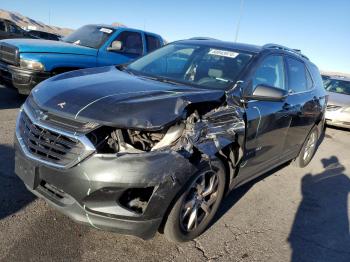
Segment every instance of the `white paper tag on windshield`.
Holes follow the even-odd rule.
[[[101,28],[100,31],[105,33],[109,34],[113,32],[113,30],[108,28]]]
[[[231,51],[215,49],[210,49],[209,54],[214,55],[226,57],[233,58],[235,58],[240,54],[232,51]]]

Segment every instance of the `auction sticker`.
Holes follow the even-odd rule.
[[[105,33],[109,34],[113,32],[113,30],[108,28],[101,28],[100,31]]]
[[[209,54],[214,55],[226,57],[232,58],[236,58],[239,54],[239,53],[231,51],[224,50],[214,49],[211,48],[209,52]]]

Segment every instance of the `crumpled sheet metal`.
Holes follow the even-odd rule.
[[[240,146],[241,151],[243,147],[245,128],[245,124],[242,111],[239,107],[232,105],[225,106],[220,107],[204,115],[200,121],[192,124],[192,130],[187,135],[187,139],[201,152],[210,157],[214,157],[216,153],[236,141]]]

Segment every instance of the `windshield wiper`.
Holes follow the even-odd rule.
[[[161,77],[145,76],[141,76],[155,81],[171,84],[174,85],[182,85],[181,83],[165,78]]]
[[[132,75],[135,75],[131,70],[127,69],[127,64],[119,64],[121,65],[117,65],[116,68],[121,71],[125,72]]]

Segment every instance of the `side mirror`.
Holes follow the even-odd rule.
[[[107,48],[107,51],[113,51],[117,52],[122,50],[122,42],[120,41],[113,41],[110,47]]]
[[[287,97],[288,93],[286,90],[283,90],[275,87],[264,85],[263,86],[262,84],[257,86],[253,92],[253,94],[245,97],[246,99],[251,100],[271,101],[282,101]]]

